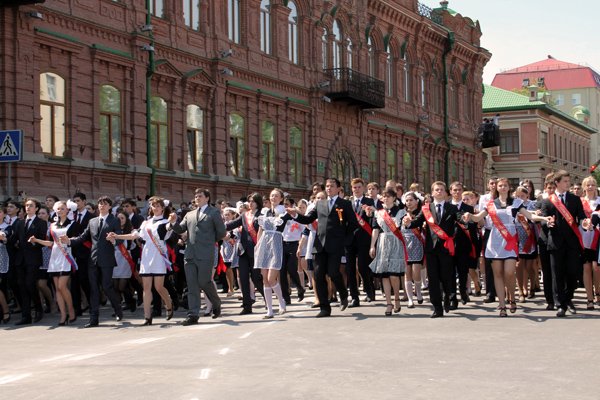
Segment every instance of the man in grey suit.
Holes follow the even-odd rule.
[[[61,241],[69,245],[79,245],[90,240],[92,244],[88,267],[88,273],[90,285],[90,320],[83,328],[91,328],[99,325],[99,310],[100,296],[98,282],[101,282],[103,290],[109,299],[114,310],[117,322],[123,319],[121,300],[114,290],[112,279],[113,270],[116,265],[115,252],[115,240],[106,238],[109,232],[121,233],[120,222],[110,211],[112,204],[112,200],[106,196],[98,198],[98,207],[99,215],[91,220],[82,234],[75,238],[61,237]]]
[[[195,201],[197,209],[187,213],[181,222],[177,224],[177,217],[175,213],[170,214],[168,228],[179,234],[187,232],[188,238],[184,256],[185,262],[184,268],[188,287],[188,303],[189,309],[187,318],[183,322],[184,326],[197,324],[200,310],[200,288],[204,292],[213,305],[213,318],[219,317],[221,313],[221,302],[212,280],[213,268],[217,254],[216,243],[225,237],[226,229],[219,211],[210,205],[210,192],[205,189],[195,189]]]

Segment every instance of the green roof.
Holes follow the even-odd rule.
[[[597,130],[581,122],[569,115],[557,109],[542,101],[530,101],[529,97],[510,91],[484,84],[484,93],[482,101],[482,111],[485,113],[497,113],[502,112],[535,109],[540,109],[551,115],[556,115],[562,119],[567,121],[584,129],[591,133],[596,133]]]

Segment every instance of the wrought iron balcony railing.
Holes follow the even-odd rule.
[[[333,68],[324,71],[329,80],[329,85],[326,89],[326,96],[333,101],[346,101],[352,104],[356,104],[363,108],[385,108],[385,89],[384,82],[364,74],[358,72],[349,68]]]

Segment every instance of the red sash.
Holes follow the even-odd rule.
[[[224,272],[228,269],[227,268],[226,264],[225,264],[220,251],[218,251],[219,246],[217,242],[215,245],[217,247],[218,261],[216,270],[216,274],[218,275],[223,272]]]
[[[372,229],[370,225],[360,217],[361,216],[357,213],[355,213],[358,223],[365,231],[369,236],[372,236]]]
[[[77,271],[78,267],[74,259],[73,258],[66,250],[62,245],[59,239],[56,235],[56,234],[52,229],[50,226],[49,231],[51,236],[53,240],[57,245],[61,253],[65,258],[70,265],[73,272]]]
[[[136,278],[138,277],[138,273],[136,269],[136,265],[130,254],[123,243],[121,243],[116,246],[129,265],[133,276]]]
[[[457,224],[459,227],[464,233],[468,238],[471,244],[471,249],[469,255],[470,258],[476,258],[476,253],[474,244],[470,233],[468,229],[468,227],[464,227],[461,223],[457,223]]]
[[[405,263],[408,263],[408,257],[406,245],[404,238],[399,228],[398,228],[393,220],[386,210],[381,209],[377,211],[383,219],[385,223],[392,233],[399,239],[403,246]]]
[[[583,250],[584,247],[582,236],[576,223],[574,218],[566,208],[564,204],[560,200],[556,194],[553,194],[548,197],[552,203],[560,213],[571,228],[577,237]]]
[[[584,212],[586,213],[587,218],[591,218],[592,216],[593,211],[590,205],[588,200],[584,199],[582,199],[582,203],[584,208]],[[596,249],[597,247],[598,242],[600,238],[600,230],[596,229],[594,229],[594,235],[590,249]]]
[[[531,253],[535,245],[536,239],[535,234],[526,218],[522,214],[518,214],[517,219],[525,231],[527,236],[527,239],[523,247],[523,253],[527,254]]]
[[[253,225],[253,217],[252,212],[248,211],[244,213],[244,217],[246,221],[247,230],[255,245],[256,245],[257,241],[257,232]]]
[[[497,214],[493,198],[487,203],[486,209],[494,225],[498,230],[506,242],[505,250],[513,251],[517,257],[519,253],[518,244],[518,234],[511,235],[510,233]]]
[[[436,224],[433,216],[429,207],[429,203],[422,206],[422,211],[425,217],[425,219],[429,227],[440,239],[444,240],[444,246],[452,257],[455,253],[454,238],[449,236],[440,226]]]

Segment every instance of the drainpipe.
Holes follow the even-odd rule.
[[[443,95],[444,117],[444,137],[447,148],[445,156],[445,163],[444,180],[449,184],[449,167],[451,148],[449,123],[448,108],[448,79],[447,56],[452,51],[455,41],[455,37],[454,32],[448,30],[447,35],[447,39],[444,52],[442,56],[444,87]]]
[[[156,175],[156,170],[154,164],[154,158],[151,149],[151,82],[155,69],[154,51],[148,51],[148,63],[146,75],[146,125],[147,157],[147,166],[151,169],[150,184],[150,196],[155,195]],[[146,8],[147,12],[146,17],[146,25],[151,25],[151,19],[150,0],[146,0]],[[154,47],[154,43],[153,30],[149,31],[150,46]]]

